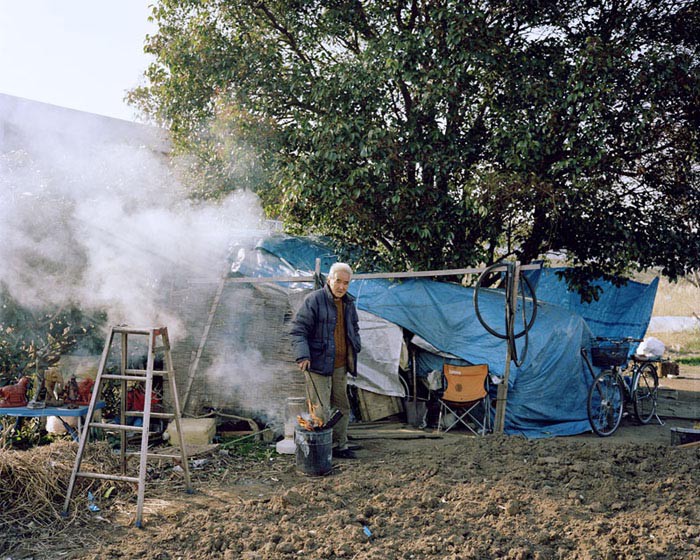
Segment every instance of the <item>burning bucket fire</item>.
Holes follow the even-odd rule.
[[[309,402],[309,412],[297,416],[298,424],[295,428],[294,441],[296,445],[296,467],[304,474],[318,476],[328,474],[332,468],[332,428],[342,415],[341,411],[336,410],[327,421],[315,414],[314,408]]]
[[[296,459],[296,465],[298,470],[304,474],[316,476],[321,476],[329,473],[332,469],[332,428],[327,428],[316,431],[310,431],[298,425],[295,429]]]

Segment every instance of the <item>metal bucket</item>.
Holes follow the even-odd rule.
[[[329,473],[332,469],[332,436],[333,432],[332,428],[327,428],[317,431],[310,431],[297,426],[295,428],[294,441],[296,445],[296,465],[298,470],[304,474],[316,476],[321,476]]]
[[[671,445],[675,446],[678,445],[682,445],[700,441],[700,429],[675,427],[671,429]]]

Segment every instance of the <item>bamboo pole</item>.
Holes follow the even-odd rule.
[[[507,403],[508,385],[512,356],[511,344],[507,343],[506,361],[503,378],[497,389],[496,410],[494,428],[494,433],[500,434],[504,433],[505,415]],[[508,314],[507,323],[513,327],[517,310],[517,304],[518,282],[521,268],[520,263],[516,261],[513,271],[513,277],[508,280],[508,288],[506,292],[506,314]]]

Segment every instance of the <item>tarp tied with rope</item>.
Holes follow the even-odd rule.
[[[529,348],[521,367],[511,365],[507,408],[504,427],[504,433],[540,437],[578,434],[589,430],[586,407],[589,374],[584,371],[579,349],[590,344],[591,333],[581,317],[557,306],[545,303],[539,306],[537,318],[529,333]],[[443,363],[488,364],[492,375],[503,377],[508,343],[488,333],[477,319],[473,304],[473,289],[454,284],[416,279],[397,283],[380,280],[356,280],[351,283],[350,291],[357,299],[358,307],[391,321],[418,335],[440,351],[454,355],[457,359],[444,358],[434,353],[420,352],[419,375],[426,377],[431,370],[441,371]],[[480,296],[481,314],[490,325],[503,323],[505,300],[503,292],[498,290],[483,290]],[[519,338],[517,344],[521,349],[523,342]]]
[[[511,364],[504,432],[532,437],[544,437],[582,433],[590,430],[586,408],[587,394],[591,379],[579,352],[582,347],[589,348],[594,335],[643,336],[650,317],[656,289],[655,282],[648,287],[634,282],[625,287],[604,286],[606,296],[582,309],[577,305],[578,295],[567,293],[564,284],[552,284],[553,273],[544,268],[540,277],[530,277],[539,301],[537,317],[528,335],[528,350],[520,367]],[[358,308],[383,318],[419,336],[435,348],[437,352],[421,351],[419,358],[419,375],[426,377],[431,370],[441,371],[443,362],[487,364],[493,375],[503,376],[507,352],[507,342],[488,333],[477,318],[473,303],[473,289],[450,283],[421,279],[397,281],[355,279],[350,286],[350,293],[356,297]],[[500,290],[482,290],[479,296],[479,308],[483,319],[491,326],[503,325],[506,295]],[[300,269],[309,264],[309,255],[306,251],[302,258],[297,258],[293,244],[278,243],[273,239],[266,242],[264,249]],[[328,264],[328,250],[319,253]],[[524,341],[522,337],[516,341],[521,350]],[[438,353],[449,353],[453,358],[442,357]],[[322,272],[327,273],[327,268],[322,265]]]

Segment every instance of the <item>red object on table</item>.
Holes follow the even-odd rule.
[[[78,381],[78,387],[79,399],[77,404],[82,405],[86,405],[90,403],[94,381],[90,378],[86,378]]]
[[[143,384],[139,382],[129,389],[127,393],[127,404],[126,409],[132,411],[144,411],[145,405],[145,390]],[[157,410],[159,403],[158,395],[153,391],[151,398],[151,402],[152,410]]]
[[[26,406],[28,402],[26,394],[29,382],[29,378],[23,375],[16,384],[0,387],[0,408],[17,407],[22,407]]]

